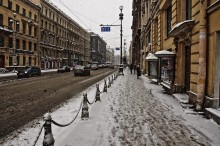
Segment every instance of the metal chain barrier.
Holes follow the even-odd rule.
[[[84,93],[83,96],[83,100],[82,100],[79,108],[76,115],[75,116],[70,122],[66,124],[62,124],[58,123],[52,119],[51,115],[48,113],[47,112],[44,116],[44,121],[46,122],[42,125],[40,130],[33,144],[33,146],[35,146],[44,128],[44,133],[43,146],[54,146],[55,140],[52,134],[51,126],[51,122],[52,123],[57,126],[61,127],[65,127],[68,126],[73,123],[79,114],[79,113],[82,107],[82,112],[81,116],[82,120],[84,118],[89,118],[89,114],[88,109],[89,109],[88,104],[92,105],[93,104],[97,101],[101,101],[100,98],[100,93],[102,93],[99,89],[99,84],[96,84],[96,89],[97,87],[96,94],[96,95],[92,102],[89,101],[87,97],[87,93]],[[109,81],[108,84],[108,88],[112,86],[110,85],[113,84],[113,80],[116,80],[118,76],[118,74],[112,74],[114,75],[110,75],[107,79]],[[105,79],[104,81],[104,91],[102,92],[107,92],[107,84]]]
[[[43,130],[43,125],[42,125],[39,132],[38,133],[38,134],[33,144],[33,146],[35,146]]]
[[[56,122],[53,120],[50,121],[57,126],[61,127],[65,127],[70,125],[70,124],[74,122],[78,115],[80,110],[81,110],[83,103],[84,102],[81,102],[80,107],[78,110],[76,115],[73,119],[73,120],[66,124],[60,124]]]

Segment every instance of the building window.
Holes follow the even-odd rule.
[[[4,47],[4,36],[0,36],[0,47]]]
[[[38,50],[37,49],[37,45],[38,44],[34,43],[34,51]]]
[[[12,10],[12,1],[10,0],[8,0],[8,9]]]
[[[0,26],[3,26],[3,16],[4,15],[0,14]]]
[[[29,12],[29,17],[31,20],[32,16],[32,12]]]
[[[23,13],[22,11],[23,16],[26,16],[26,9],[23,8]]]
[[[16,21],[16,32],[19,32],[20,26],[20,22],[18,21]]]
[[[12,48],[13,46],[13,39],[11,38],[9,38],[8,45],[9,48]]]
[[[34,37],[38,36],[37,35],[37,29],[38,28],[34,27]]]
[[[16,49],[20,49],[20,40],[18,39],[16,39]]]
[[[27,65],[26,64],[26,58],[27,57],[23,56],[23,66]]]
[[[34,15],[34,20],[37,21],[37,15]]]
[[[32,51],[32,42],[29,42],[29,51]]]
[[[0,5],[3,5],[2,0],[0,0]]]
[[[27,23],[23,22],[23,34],[26,34],[26,24]]]
[[[191,20],[192,16],[192,0],[186,0],[186,20]]]
[[[26,50],[26,42],[27,41],[23,40],[23,50]]]
[[[20,9],[19,5],[16,5],[16,13],[19,14],[20,10]]]
[[[172,5],[171,5],[167,8],[166,12],[167,16],[166,17],[167,22],[166,23],[167,26],[166,27],[167,35],[171,30],[172,23],[171,25],[172,17]]]
[[[43,28],[43,25],[44,21],[42,19],[41,21],[41,28]]]
[[[32,33],[32,27],[33,26],[29,25],[29,34],[31,37]]]
[[[8,17],[8,27],[11,31],[12,29],[13,19],[10,17]]]

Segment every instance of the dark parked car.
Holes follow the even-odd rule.
[[[70,72],[70,67],[68,66],[63,66],[60,68],[58,68],[57,72],[60,73],[66,72]]]
[[[90,76],[90,69],[86,68],[85,67],[85,66],[78,65],[75,67],[74,74],[75,76],[86,75]]]
[[[33,66],[31,67],[26,68],[28,69],[24,69],[18,70],[17,75],[18,78],[23,77],[39,76],[41,75],[41,69],[39,67]]]

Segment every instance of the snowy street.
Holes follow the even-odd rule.
[[[218,146],[220,143],[220,129],[218,125],[211,120],[204,118],[203,115],[195,114],[186,114],[190,109],[183,108],[176,99],[171,96],[164,93],[162,87],[159,85],[152,84],[148,78],[142,75],[139,79],[127,69],[124,76],[119,76],[108,90],[108,93],[101,93],[101,102],[97,102],[89,106],[89,118],[87,119],[81,120],[80,115],[70,126],[62,128],[52,125],[52,131],[55,141],[55,146],[127,146],[151,146],[155,145],[168,146]],[[57,121],[60,123],[68,123],[77,112],[82,98],[82,93],[80,93],[78,98],[65,103],[62,107],[51,113],[53,120]],[[8,138],[4,145],[6,146],[11,145],[32,145],[40,126],[37,124],[30,126],[30,124],[23,128],[19,135],[13,138]],[[90,102],[94,99],[96,89],[94,85],[86,90]],[[36,145],[42,145],[43,131]],[[104,83],[103,80],[100,84],[100,90],[103,90]],[[37,121],[37,123],[44,123],[41,121]]]

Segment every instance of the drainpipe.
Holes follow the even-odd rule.
[[[206,16],[207,0],[200,0],[200,24],[199,41],[199,68],[198,75],[197,92],[197,101],[196,110],[202,110],[204,104],[205,94],[206,75],[206,65],[207,61],[206,58],[207,40],[207,27]]]

